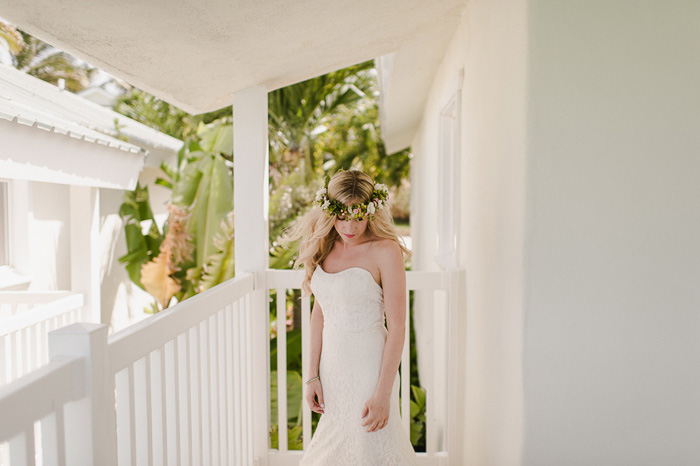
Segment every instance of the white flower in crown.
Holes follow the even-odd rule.
[[[317,201],[323,198],[326,194],[326,190],[325,186],[319,189],[316,194],[316,198],[315,198]]]
[[[322,209],[326,209],[329,206],[330,202],[327,198],[322,205]]]
[[[369,202],[367,205],[367,212],[370,214],[374,214],[376,209],[375,210],[375,206],[373,202]]]
[[[376,189],[374,190],[379,190],[388,191],[387,186],[381,183],[376,183],[374,187]]]

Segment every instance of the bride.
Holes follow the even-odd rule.
[[[311,317],[310,362],[305,398],[312,411],[322,414],[317,428],[302,457],[299,465],[415,465],[417,460],[408,433],[401,423],[399,408],[399,378],[397,374],[405,338],[406,300],[406,280],[404,255],[412,256],[397,234],[387,205],[388,193],[386,186],[374,183],[370,176],[358,170],[339,170],[317,193],[315,207],[285,232],[285,243],[302,238],[294,269],[303,264],[306,272],[302,287],[306,297],[313,292],[314,304]]]

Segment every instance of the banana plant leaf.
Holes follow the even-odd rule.
[[[218,119],[207,125],[200,122],[197,129],[197,134],[200,139],[199,143],[202,149],[207,152],[224,154],[230,157],[233,155],[233,125],[221,119]]]
[[[174,195],[178,194],[177,201],[185,206],[191,199],[191,215],[187,228],[196,245],[195,254],[195,266],[198,273],[202,271],[205,263],[210,256],[218,252],[214,239],[217,234],[223,234],[222,221],[233,209],[233,193],[232,178],[223,158],[216,154],[205,154],[197,161],[188,165],[181,179],[175,186]]]
[[[222,233],[218,235],[214,238],[214,244],[219,251],[210,256],[208,263],[204,267],[199,290],[203,291],[234,277],[235,269],[234,250],[235,252],[233,211],[231,211],[227,217],[222,222]]]
[[[192,154],[192,162],[186,165],[182,171],[179,179],[173,186],[172,200],[173,204],[185,207],[189,207],[194,201],[198,191],[201,180],[203,175],[197,162],[207,155],[202,152],[197,152]]]
[[[151,260],[159,254],[159,249],[164,237],[156,223],[150,206],[148,188],[137,183],[136,189],[125,193],[123,203],[120,207],[119,214],[125,223],[124,229],[127,248],[128,253],[118,258],[119,262],[124,264],[131,280],[141,288],[146,290],[141,281],[141,266]],[[143,234],[143,224],[149,225],[148,233]]]

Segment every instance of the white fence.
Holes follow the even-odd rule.
[[[248,275],[219,285],[108,337],[106,325],[76,323],[49,333],[50,364],[0,389],[0,441],[9,444],[9,464],[104,465],[199,464],[252,464],[248,437],[251,415],[246,411],[250,395],[246,381],[250,337],[243,330],[250,315],[250,295],[254,287],[254,276]]]
[[[0,389],[0,441],[9,445],[9,464],[14,465],[218,465],[297,464],[301,451],[286,451],[286,382],[282,374],[278,384],[280,448],[253,455],[255,429],[270,428],[269,421],[261,422],[262,413],[253,413],[253,390],[266,392],[269,406],[269,387],[252,386],[253,363],[269,362],[269,354],[253,354],[253,338],[269,339],[269,320],[265,334],[251,334],[254,291],[276,289],[284,296],[284,288],[300,289],[303,271],[268,271],[258,279],[251,274],[221,284],[108,337],[106,325],[76,323],[49,333],[49,364]],[[442,295],[434,312],[444,317],[432,330],[435,344],[430,346],[429,360],[448,357],[448,364],[433,364],[432,368],[448,368],[455,360],[449,349],[456,327],[448,325],[457,309],[455,297],[456,272],[407,272],[407,288]],[[456,387],[445,369],[427,376],[427,452],[417,453],[422,465],[448,464],[449,433],[455,421],[447,412],[436,408],[438,397],[455,397]],[[309,297],[303,300],[303,373],[308,373],[308,334],[310,315]],[[401,371],[402,412],[409,413],[408,371]],[[285,331],[279,334],[278,369],[286,368]],[[303,405],[304,441],[311,440],[310,409]],[[284,302],[278,306],[280,329],[285,327]],[[408,368],[409,355],[406,343],[401,365]],[[269,315],[267,303],[254,311]],[[436,353],[437,342],[444,343],[444,349]],[[402,418],[407,430],[409,418]]]
[[[51,331],[69,324],[84,320],[83,311],[83,294],[66,291],[29,292],[25,291],[0,291],[0,387],[48,363],[47,335]]]

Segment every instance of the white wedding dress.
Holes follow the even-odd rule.
[[[309,284],[322,309],[324,320],[319,371],[325,406],[311,441],[305,447],[299,466],[358,466],[417,465],[417,459],[409,436],[401,422],[399,407],[399,377],[397,372],[392,389],[388,422],[384,427],[373,432],[367,432],[369,425],[363,426],[362,412],[365,403],[375,393],[381,370],[384,347],[388,332],[385,326],[383,290],[368,270],[358,267],[351,267],[336,273],[327,273],[318,265]]]

